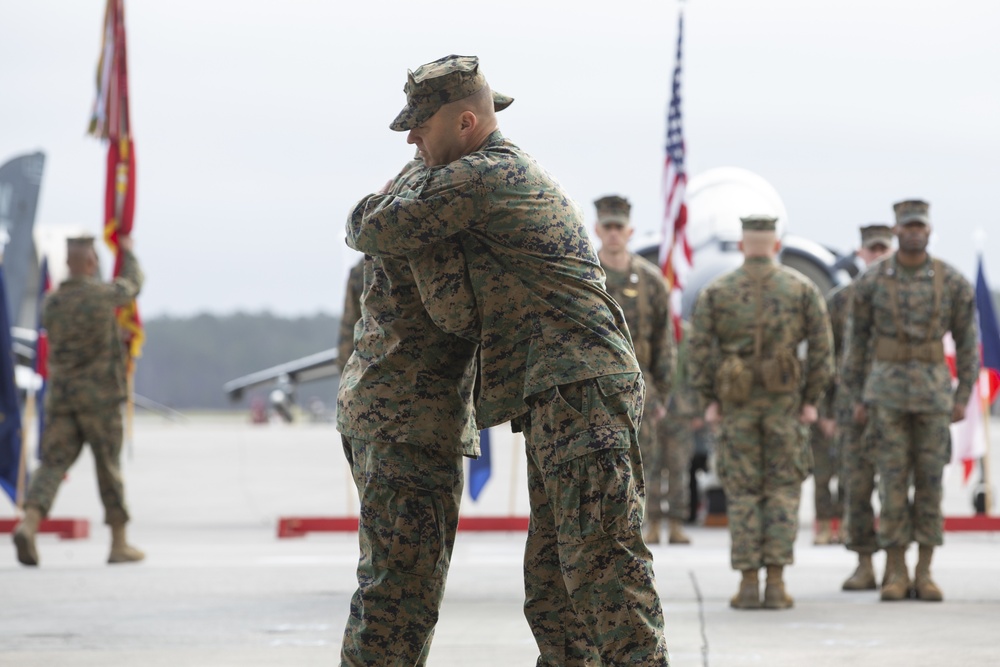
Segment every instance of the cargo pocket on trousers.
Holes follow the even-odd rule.
[[[592,414],[591,418],[593,425],[610,424],[615,423],[638,430],[642,415],[645,390],[640,373],[621,373],[594,378],[600,395],[593,402],[595,412],[602,405],[604,414]]]
[[[565,543],[579,543],[627,534],[639,529],[642,503],[636,473],[639,469],[632,451],[630,432],[621,428],[599,427],[576,435],[560,443],[560,462],[557,468],[558,490],[555,512],[558,518],[559,541]]]
[[[394,461],[382,461],[379,466],[376,483],[379,489],[382,516],[378,523],[379,535],[374,538],[383,548],[386,569],[403,572],[425,577],[440,576],[447,529],[445,523],[444,498],[450,497],[458,481],[452,471]]]

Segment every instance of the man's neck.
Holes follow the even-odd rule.
[[[911,251],[897,250],[896,257],[899,264],[905,267],[912,268],[918,267],[924,264],[928,258],[928,253],[924,250],[917,252]]]
[[[611,250],[603,248],[598,253],[600,262],[604,268],[620,272],[624,272],[629,269],[631,261],[631,254],[626,250]]]

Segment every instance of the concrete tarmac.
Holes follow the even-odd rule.
[[[198,418],[178,425],[145,416],[137,421],[133,452],[124,456],[126,490],[133,517],[128,536],[148,554],[143,564],[105,565],[109,542],[88,452],[72,468],[53,509],[52,517],[90,519],[91,536],[82,540],[63,540],[51,535],[39,536],[40,568],[20,567],[7,535],[7,558],[0,557],[0,667],[139,666],[216,667],[336,665],[358,557],[356,534],[311,534],[304,538],[277,539],[277,517],[340,514],[351,502],[338,435],[330,425],[251,426],[241,418]],[[672,665],[726,667],[765,665],[774,667],[1000,665],[1000,537],[995,533],[947,533],[945,546],[936,553],[933,571],[946,596],[944,603],[880,602],[877,592],[844,593],[839,586],[855,567],[855,556],[839,546],[813,547],[810,521],[811,495],[807,483],[803,493],[803,526],[796,544],[796,563],[785,576],[796,607],[786,611],[734,611],[727,606],[740,578],[729,566],[728,531],[716,528],[691,528],[692,546],[653,546],[658,588],[663,599]],[[521,612],[523,533],[461,533],[458,538],[444,602],[428,666],[532,666],[538,654]],[[968,488],[949,467],[945,506],[948,514],[971,514]],[[882,572],[885,556],[877,556],[877,570]],[[908,555],[911,568],[917,556],[913,548]],[[12,516],[9,504],[0,516]]]

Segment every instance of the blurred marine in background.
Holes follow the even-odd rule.
[[[671,322],[669,296],[666,284],[658,267],[627,249],[628,242],[634,232],[630,219],[631,206],[627,199],[613,194],[595,201],[597,217],[595,232],[601,242],[597,255],[606,275],[606,290],[622,308],[646,387],[643,416],[638,435],[646,490],[644,539],[648,545],[660,542],[660,525],[665,517],[662,507],[662,448],[658,442],[658,426],[666,413],[676,361],[675,345]],[[673,543],[689,543],[681,527],[687,511],[679,512],[671,502],[669,540]]]
[[[714,281],[700,292],[693,314],[689,367],[692,383],[706,406],[705,421],[723,421],[717,456],[717,470],[726,495],[732,567],[742,572],[742,582],[730,605],[739,609],[782,609],[794,606],[783,582],[783,568],[793,563],[793,544],[797,531],[801,485],[811,466],[806,427],[817,419],[817,406],[832,376],[832,337],[824,299],[813,283],[796,271],[781,266],[775,261],[780,245],[775,230],[776,217],[759,215],[742,217],[743,233],[740,248],[745,258],[742,266]],[[767,581],[762,601],[757,571],[767,569]],[[796,355],[801,342],[809,344],[804,367]]]

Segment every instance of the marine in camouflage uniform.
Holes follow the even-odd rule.
[[[646,387],[643,417],[638,436],[643,468],[646,497],[644,538],[648,545],[660,542],[660,524],[665,517],[662,508],[663,495],[661,490],[663,466],[662,448],[658,442],[658,427],[664,416],[669,398],[676,354],[670,314],[670,296],[659,268],[627,249],[627,244],[634,231],[630,221],[631,204],[622,196],[610,195],[595,201],[597,216],[595,232],[602,243],[597,256],[606,274],[606,289],[621,307],[630,333]],[[674,543],[689,543],[682,529],[683,518],[671,503],[669,540]]]
[[[944,596],[931,577],[930,568],[934,547],[943,544],[942,473],[950,458],[949,422],[962,420],[979,369],[973,286],[953,268],[925,251],[931,230],[927,202],[907,199],[894,205],[899,248],[895,256],[878,264],[857,280],[852,307],[852,321],[843,381],[855,404],[855,417],[860,422],[868,421],[878,470],[881,511],[878,528],[879,545],[887,551],[887,565],[881,591],[882,600],[899,600],[910,594],[911,580],[905,564],[905,551],[911,542],[918,542],[919,557],[911,587],[919,599],[939,602]],[[953,391],[941,337],[950,331],[955,341],[958,384]],[[865,357],[870,348],[873,359],[870,373],[865,374]]]
[[[538,665],[668,665],[661,605],[655,587],[651,553],[642,541],[643,483],[636,433],[641,415],[643,384],[621,310],[604,288],[604,274],[584,228],[580,209],[538,164],[499,132],[492,109],[506,98],[490,91],[474,57],[449,56],[411,71],[406,85],[407,105],[390,127],[408,133],[430,170],[411,196],[371,195],[356,205],[349,222],[348,245],[373,256],[407,255],[416,273],[441,274],[440,269],[414,255],[450,239],[462,244],[478,314],[469,322],[451,314],[445,298],[421,290],[437,325],[475,333],[480,343],[476,417],[481,428],[511,420],[514,430],[525,433],[531,515],[525,554],[525,613],[540,650]]]
[[[676,369],[666,407],[666,417],[658,423],[658,439],[662,469],[666,472],[668,487],[667,495],[668,509],[667,516],[671,523],[670,543],[685,544],[691,542],[680,529],[681,523],[690,519],[692,502],[690,466],[695,447],[695,432],[704,425],[698,396],[691,387],[687,361],[689,354],[691,328],[688,322],[682,320],[682,334],[677,346],[677,358]],[[676,535],[673,527],[678,526]]]
[[[353,596],[341,652],[342,665],[425,665],[444,592],[457,527],[463,483],[462,456],[479,456],[478,434],[474,423],[472,394],[475,381],[475,343],[446,333],[434,326],[422,304],[418,287],[405,256],[365,258],[361,312],[353,347],[339,384],[337,424],[360,497],[358,588]],[[407,196],[426,170],[421,160],[411,161],[394,180],[389,190],[396,196]],[[464,272],[464,258],[457,244],[441,244],[433,261]]]
[[[809,471],[811,460],[805,425],[817,419],[816,407],[832,376],[832,337],[824,301],[816,287],[801,274],[777,264],[776,218],[768,216],[742,217],[744,265],[707,285],[699,295],[693,315],[689,366],[692,384],[706,405],[706,421],[714,422],[721,410],[722,431],[717,454],[717,470],[726,495],[732,567],[742,572],[741,588],[730,604],[736,608],[789,608],[794,603],[783,587],[783,567],[792,563],[801,485]],[[757,570],[767,568],[767,585],[761,602]],[[804,369],[795,352],[802,341],[809,343]]]
[[[126,356],[115,311],[133,301],[141,289],[144,276],[131,249],[131,237],[123,235],[119,238],[121,274],[108,284],[100,280],[97,257],[91,237],[68,239],[67,254],[70,276],[43,302],[42,323],[47,333],[49,348],[47,361],[49,373],[45,407],[45,425],[40,445],[41,464],[32,477],[25,499],[25,518],[14,533],[18,559],[24,565],[35,566],[39,561],[34,539],[40,522],[48,514],[65,474],[81,453],[84,443],[89,444],[95,461],[99,491],[105,510],[105,521],[112,529],[112,544],[108,563],[119,563],[143,560],[144,554],[126,542],[125,527],[130,517],[126,504],[120,462],[123,433],[122,428],[121,405],[127,397]]]
[[[337,363],[338,369],[342,373],[345,366],[354,349],[354,327],[361,318],[361,300],[364,284],[364,258],[355,264],[350,270],[346,288],[343,312],[340,320]]]
[[[878,550],[872,501],[876,476],[874,452],[870,440],[864,437],[865,427],[853,420],[853,403],[840,378],[846,347],[847,329],[856,281],[834,290],[828,297],[827,304],[834,335],[834,349],[837,377],[826,400],[827,413],[820,417],[825,429],[832,420],[836,450],[841,455],[840,486],[845,507],[841,536],[846,547],[858,554],[858,565],[855,571],[843,584],[843,590],[875,590],[876,580],[872,563],[872,554]],[[873,224],[861,228],[861,246],[855,253],[867,267],[884,258],[891,250],[893,243],[892,229],[887,225]],[[870,353],[866,358],[864,375],[870,370]]]

